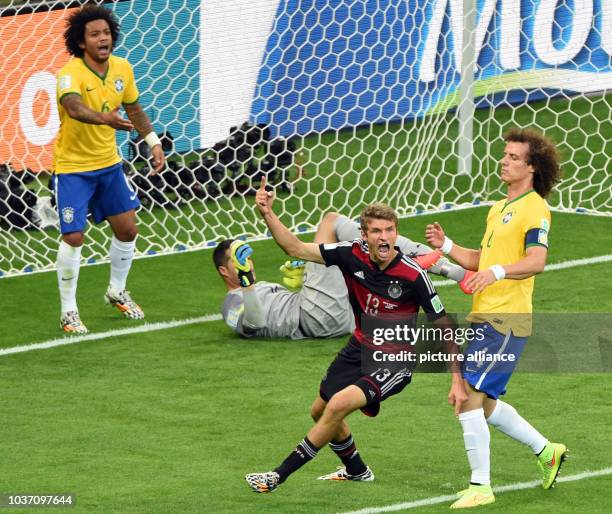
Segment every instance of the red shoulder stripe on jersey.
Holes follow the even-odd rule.
[[[402,260],[404,264],[413,269],[417,270],[421,276],[422,276],[430,294],[435,294],[435,288],[430,278],[428,273],[423,269],[414,261],[405,255]]]
[[[412,282],[416,281],[419,275],[420,268],[417,268],[409,265],[405,260],[408,257],[403,256],[393,268],[389,269],[388,267],[385,271],[386,274],[389,275],[402,278]]]

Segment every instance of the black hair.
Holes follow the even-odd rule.
[[[87,23],[97,20],[104,20],[108,23],[111,33],[113,50],[120,37],[120,26],[118,21],[113,12],[105,8],[95,5],[86,5],[86,6],[70,15],[67,20],[65,31],[63,35],[68,53],[76,57],[83,57],[84,51],[79,45],[85,41],[85,27]]]
[[[216,268],[219,269],[220,266],[227,266],[227,251],[230,247],[234,240],[235,239],[228,239],[220,242],[216,247],[213,252],[213,260]]]

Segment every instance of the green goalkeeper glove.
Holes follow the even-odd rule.
[[[279,268],[283,275],[282,282],[288,287],[292,289],[298,289],[303,286],[305,266],[305,262],[301,260],[288,260]]]
[[[230,246],[230,253],[232,261],[237,271],[240,284],[243,287],[248,287],[254,284],[255,280],[252,262],[250,257],[253,253],[252,247],[248,244],[240,240],[235,240]]]

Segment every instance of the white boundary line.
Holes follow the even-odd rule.
[[[449,208],[441,207],[438,209],[428,210],[421,212],[413,212],[406,214],[402,214],[398,217],[403,220],[430,215],[452,213],[456,211],[484,207],[488,207],[495,204],[495,201],[484,201],[476,203],[448,204]],[[182,249],[168,248],[156,252],[152,254],[146,253],[137,253],[134,258],[136,260],[175,255],[213,249],[218,238],[209,241],[205,241],[192,247]],[[0,277],[2,279],[25,277],[36,274],[55,271],[55,263],[51,263],[41,268],[26,272],[22,270],[17,271],[13,270],[5,271]],[[568,214],[575,214],[581,216],[591,216],[599,218],[604,218],[611,217],[610,213],[595,212],[590,210],[565,209],[554,207],[550,211]],[[307,226],[300,229],[301,225],[289,227],[296,234],[316,233],[316,226]],[[267,234],[252,235],[254,234],[247,234],[246,242],[264,241],[273,240],[273,238]],[[92,263],[86,262],[81,262],[81,267],[103,265],[108,264],[108,257],[99,259]]]
[[[91,334],[79,336],[74,336],[59,338],[43,342],[0,349],[0,356],[52,348],[60,346],[133,334],[149,332],[168,329],[176,327],[221,320],[222,316],[219,314],[210,314],[210,315],[167,322],[147,323],[135,327]],[[545,271],[551,271],[612,261],[612,254],[588,258],[566,261],[545,266]],[[445,280],[443,281],[435,281],[433,286],[442,287],[456,284],[451,280]]]
[[[213,314],[200,317],[172,321],[168,322],[148,323],[134,327],[84,335],[67,337],[50,340],[45,342],[0,349],[0,356],[26,352],[36,350],[47,349],[59,346],[75,344],[86,341],[91,341],[121,336],[133,334],[163,330],[188,325],[221,320],[222,316],[219,314]]]
[[[428,506],[443,503],[450,502],[457,499],[457,495],[443,495],[410,502],[400,503],[379,507],[366,508],[359,510],[346,512],[342,514],[373,514],[387,512],[392,512]],[[557,482],[571,482],[588,478],[612,475],[612,467],[608,467],[600,470],[592,471],[587,471],[573,475],[566,476],[558,478]],[[522,482],[495,487],[492,489],[496,493],[500,493],[541,487],[541,480],[536,481]]]

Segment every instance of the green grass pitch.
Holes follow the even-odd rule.
[[[0,492],[76,493],[76,507],[57,511],[91,513],[333,513],[387,505],[450,494],[464,487],[469,476],[460,427],[446,401],[449,376],[419,373],[404,392],[385,403],[380,416],[373,420],[354,413],[348,420],[364,458],[378,476],[373,484],[316,482],[316,476],[332,471],[338,462],[327,448],[272,495],[254,495],[243,480],[244,473],[271,469],[285,457],[311,426],[308,411],[324,370],[346,339],[299,341],[246,341],[235,337],[220,321],[150,332],[0,357]],[[570,446],[573,455],[564,468],[565,476],[612,466],[609,442],[612,421],[611,374],[600,373],[516,373],[509,385],[508,401],[545,434]],[[135,261],[129,286],[147,314],[147,323],[217,313],[225,291],[211,264],[210,250]],[[55,273],[47,273],[0,280],[0,347],[12,347],[60,337]],[[543,273],[536,281],[535,311],[564,313],[612,312],[611,280],[605,263]],[[612,499],[610,475],[560,484],[550,492],[537,488],[499,494],[490,512],[608,512]],[[554,213],[549,263],[607,254],[611,246],[610,219]],[[93,266],[81,270],[78,296],[82,318],[95,333],[144,324],[125,320],[102,302],[109,267]],[[528,449],[492,431],[492,477],[494,486],[538,479],[538,469]],[[435,215],[456,241],[475,246],[484,226],[485,208]],[[277,280],[283,253],[270,241],[254,243],[258,279]],[[469,300],[454,286],[439,290],[449,312],[469,309]],[[424,226],[434,215],[401,220],[401,233],[421,240]],[[448,502],[414,511],[447,512]]]

